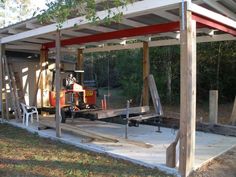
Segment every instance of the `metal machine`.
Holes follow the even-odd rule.
[[[69,117],[73,118],[77,115],[75,114],[78,113],[82,110],[91,109],[95,109],[96,107],[96,100],[97,96],[96,92],[96,88],[89,87],[85,86],[81,86],[83,85],[78,83],[75,81],[77,80],[72,77],[68,79],[63,79],[63,90],[62,88],[60,92],[60,96],[61,114],[62,118],[61,122],[64,123],[66,122],[66,118],[70,118]],[[52,85],[52,88],[49,94],[50,105],[55,108],[56,106],[56,91],[55,93],[54,88]],[[63,73],[67,73],[72,76],[76,73],[73,71],[63,71]],[[52,83],[54,83],[55,73],[53,70],[53,76]]]

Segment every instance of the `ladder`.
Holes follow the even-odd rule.
[[[8,81],[9,87],[11,98],[11,100],[15,115],[15,118],[18,119],[22,117],[21,112],[18,94],[16,85],[16,81],[13,73],[12,67],[8,65],[6,56],[4,56],[3,59],[3,65],[5,68],[5,73],[7,77],[7,79],[6,84]],[[7,95],[7,90],[6,93]]]
[[[13,77],[12,79],[15,80],[18,99],[20,103],[22,103],[26,104],[24,94],[23,88],[20,78],[20,74],[19,76],[18,72],[13,72],[12,66],[13,65],[9,63],[9,67],[11,74]]]

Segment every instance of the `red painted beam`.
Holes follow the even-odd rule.
[[[97,42],[105,40],[117,39],[122,38],[129,37],[146,35],[151,34],[156,34],[166,32],[176,31],[179,30],[179,22],[172,22],[170,23],[160,24],[142,27],[138,27],[130,29],[121,30],[112,32],[103,33],[92,35],[80,37],[70,38],[72,39],[66,39],[61,41],[61,46],[64,46],[76,44],[82,44],[92,42]],[[47,48],[54,48],[55,46],[55,42],[51,42],[49,43],[45,43],[43,46]]]
[[[196,20],[196,22],[203,25],[204,26],[210,27],[216,29],[220,30],[221,31],[225,32],[232,35],[236,36],[236,29],[234,29],[228,26],[214,20],[207,18],[195,13],[192,14],[192,19],[195,20]]]

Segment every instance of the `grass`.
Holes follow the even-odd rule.
[[[61,177],[66,176],[70,177],[74,176],[83,177],[87,176],[90,177],[108,177],[115,176],[119,177],[124,176],[130,176],[134,177],[139,176],[149,176],[166,177],[166,175],[156,169],[151,169],[122,160],[115,159],[101,154],[91,152],[58,142],[53,141],[49,139],[41,138],[36,134],[32,134],[22,129],[16,128],[6,124],[0,124],[0,176],[9,177],[15,176],[36,177]]]

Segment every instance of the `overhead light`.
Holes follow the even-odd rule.
[[[120,42],[120,45],[126,45],[126,40],[124,40]]]

